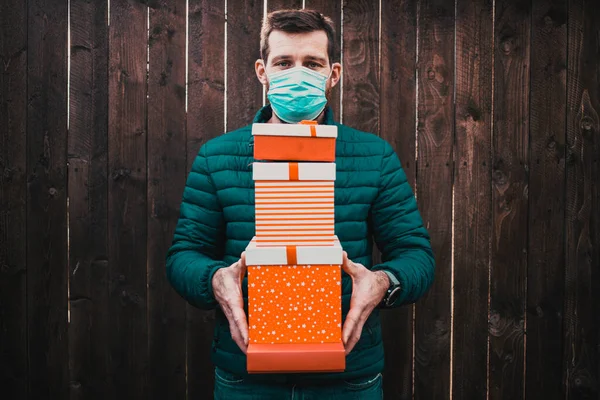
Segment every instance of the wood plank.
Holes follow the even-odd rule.
[[[301,0],[267,0],[267,12],[278,11],[276,10],[293,9],[302,9],[303,1]]]
[[[263,88],[256,76],[254,64],[256,60],[260,58],[260,32],[263,15],[263,1],[227,0],[227,63],[226,67],[227,71],[227,111],[226,131],[231,131],[252,123],[253,118],[263,104]]]
[[[491,140],[492,116],[493,42],[493,1],[458,0],[457,4],[456,27],[456,97],[455,123],[456,135],[454,174],[454,282],[452,386],[452,397],[460,399],[486,399],[487,386],[488,311],[490,244],[492,215],[491,202]]]
[[[225,89],[224,78],[225,69],[223,53],[225,34],[225,13],[224,2],[217,2],[210,0],[190,0],[189,5],[189,35],[187,138],[187,173],[189,171],[201,145],[212,138],[224,132],[224,105]],[[186,309],[187,319],[187,379],[188,398],[213,398],[214,370],[210,358],[214,324],[214,311],[199,310],[188,304]]]
[[[562,0],[534,0],[532,10],[531,51],[530,145],[529,180],[528,190],[529,202],[529,232],[527,282],[527,329],[525,398],[557,399],[562,398],[562,327],[564,278],[565,147],[567,36],[567,3]]]
[[[109,337],[111,319],[108,313],[108,222],[107,218],[108,106],[108,46],[107,1],[90,2],[82,0],[72,0],[70,4],[71,41],[68,156],[69,190],[69,232],[70,248],[69,257],[70,289],[69,293],[70,314],[69,335],[70,399],[104,399],[109,391],[108,361]]]
[[[416,41],[417,3],[409,0],[383,0],[381,14],[380,115],[380,136],[389,142],[394,148],[399,157],[410,185],[414,188],[416,171],[415,166],[416,151],[415,147],[416,81]],[[381,313],[386,362],[384,377],[384,391],[386,398],[397,399],[412,399],[413,363],[413,305]]]
[[[27,195],[26,160],[27,84],[27,3],[17,0],[11,0],[0,3],[0,57],[2,68],[0,75],[0,384],[4,397],[12,399],[27,398],[27,376],[28,372],[27,355],[26,250],[26,201]]]
[[[343,47],[343,58],[342,62],[345,69],[343,81],[342,108],[341,122],[356,129],[378,134],[379,130],[379,37],[379,3],[368,0],[354,0],[352,1],[343,1],[343,24],[344,28]]]
[[[570,0],[568,6],[569,13],[568,20],[567,125],[566,186],[566,259],[564,319],[564,379],[567,399],[597,399],[600,393],[599,356],[600,307],[597,298],[600,288],[600,220],[598,216],[600,204],[600,178],[598,162],[600,151],[600,95],[598,91],[600,84],[600,10],[596,2],[589,0]]]
[[[179,214],[178,210],[186,178],[186,150],[186,5],[186,0],[170,0],[156,3],[149,10],[149,30],[148,123],[148,209],[147,213],[148,235],[148,337],[149,359],[149,399],[184,399],[186,395],[186,304],[168,283],[165,273],[165,255],[170,247]]]
[[[528,167],[529,85],[529,69],[531,4],[513,0],[497,0],[495,14],[494,117],[492,190],[494,215],[492,242],[492,260],[490,306],[490,371],[489,384],[490,399],[518,399],[524,397],[524,339],[527,266],[528,182],[527,171]]]
[[[440,399],[449,398],[450,390],[451,282],[451,238],[453,159],[454,121],[453,95],[454,87],[454,0],[424,0],[420,3],[418,27],[419,46],[418,83],[418,134],[417,195],[425,225],[431,235],[433,251],[436,256],[436,277],[432,288],[416,306],[415,339],[415,397],[419,399]]]
[[[341,62],[340,56],[341,36],[341,1],[321,0],[305,0],[305,8],[317,10],[327,17],[331,18],[335,29],[336,37],[335,55],[333,60],[329,62]],[[331,108],[337,121],[340,117],[341,85],[340,81],[339,83],[333,88],[328,96],[328,104]]]
[[[66,155],[67,133],[67,52],[68,8],[66,2],[50,2],[33,0],[28,2],[27,123],[27,249],[27,306],[29,363],[29,398],[66,398],[68,394],[68,350],[67,329],[68,319],[67,230],[67,159]]]
[[[110,337],[109,366],[112,393],[107,397],[148,398],[148,353],[146,276],[147,244],[147,175],[146,168],[147,122],[146,117],[147,85],[147,7],[142,3],[135,3],[124,0],[112,0],[110,4],[109,49],[109,77],[108,172],[109,270],[109,309],[112,326]]]

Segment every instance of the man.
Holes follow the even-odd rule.
[[[337,125],[335,200],[335,230],[345,251],[342,282],[343,341],[347,356],[345,373],[247,375],[245,354],[248,344],[246,267],[242,253],[254,234],[254,184],[252,179],[253,143],[250,125],[208,141],[201,147],[187,181],[173,243],[167,255],[167,276],[177,292],[195,307],[217,310],[212,359],[215,364],[215,399],[259,398],[264,399],[304,398],[326,399],[347,397],[365,399],[380,399],[382,395],[381,373],[384,365],[379,310],[415,302],[431,285],[434,273],[434,260],[427,231],[423,226],[414,197],[398,158],[389,144],[379,137],[336,123],[326,98],[341,78],[342,66],[335,61],[335,35],[331,20],[312,10],[286,10],[269,14],[263,24],[261,35],[261,58],[254,63],[258,80],[267,88],[270,104],[257,112],[254,122],[293,123],[309,119],[319,123]],[[372,248],[373,238],[382,253],[382,264],[372,265]]]

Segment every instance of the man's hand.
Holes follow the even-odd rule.
[[[350,353],[360,338],[364,324],[367,319],[373,310],[383,299],[390,283],[386,274],[380,271],[372,272],[362,265],[349,260],[346,252],[344,252],[342,269],[352,278],[353,288],[349,312],[344,323],[342,336],[346,354]]]
[[[212,283],[213,292],[215,297],[228,320],[231,334],[234,341],[240,348],[245,355],[247,351],[248,341],[248,325],[245,313],[241,286],[246,270],[245,257],[245,253],[242,253],[240,260],[228,267],[219,269],[213,276]]]

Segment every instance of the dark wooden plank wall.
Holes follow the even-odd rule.
[[[452,363],[454,384],[452,390],[453,397],[459,399],[482,399],[486,397],[487,387],[487,369],[489,272],[491,227],[491,154],[493,43],[493,1],[459,0],[456,9],[456,92],[455,118],[454,209],[454,249],[453,358]]]
[[[211,0],[193,0],[189,2],[188,67],[187,146],[187,165],[186,176],[189,171],[201,145],[210,139],[221,134],[225,128],[225,103],[225,60],[223,56],[223,49],[225,45],[225,2],[215,2]],[[214,322],[214,311],[203,311],[187,304],[187,390],[189,399],[210,397],[214,377],[212,364],[206,361],[210,359]]]
[[[491,268],[490,313],[489,389],[490,399],[510,398],[515,399],[523,398],[524,392],[525,337],[526,324],[525,315],[527,264],[528,216],[528,176],[530,43],[531,3],[514,0],[498,0],[496,4],[495,16],[494,91],[492,191],[493,207]]]
[[[451,321],[452,245],[452,202],[454,127],[454,110],[453,97],[455,88],[454,67],[454,36],[455,5],[453,0],[424,0],[419,3],[418,29],[419,33],[417,75],[418,93],[417,150],[417,173],[416,192],[424,223],[431,236],[431,242],[436,258],[436,273],[434,285],[416,306],[415,333],[415,397],[425,399],[444,399],[450,397]]]
[[[600,259],[599,192],[600,116],[600,10],[595,2],[588,0],[570,0],[568,4],[568,62],[567,79],[566,164],[567,168],[566,183],[566,262],[564,308],[564,342],[563,381],[566,381],[567,399],[597,398],[600,391],[599,360],[598,347],[600,320],[600,308],[597,296],[600,286]]]
[[[28,390],[27,315],[26,267],[27,255],[27,163],[27,72],[27,18],[28,12],[26,3],[18,0],[0,2],[0,213],[0,385],[8,398],[25,398]]]
[[[415,120],[416,116],[416,49],[417,6],[416,2],[407,0],[387,0],[382,2],[381,16],[380,100],[379,110],[380,116],[380,136],[390,143],[398,155],[410,185],[415,189],[416,173]],[[382,313],[384,348],[393,357],[386,357],[384,376],[384,391],[387,397],[398,399],[410,399],[412,395],[413,369],[413,318],[414,306],[395,309]]]
[[[148,47],[150,64],[148,77],[147,158],[147,228],[147,252],[148,359],[148,373],[152,378],[148,380],[148,399],[186,398],[186,308],[182,306],[180,297],[174,292],[165,278],[165,255],[171,243],[187,173],[186,153],[186,0],[173,0],[168,2],[150,2]]]
[[[419,305],[383,313],[386,366],[384,383],[386,398],[570,398],[598,398],[600,306],[593,295],[600,289],[600,116],[600,10],[592,0],[459,0],[305,1],[231,0],[225,1],[190,0],[186,17],[185,0],[130,2],[108,1],[70,0],[70,62],[67,50],[68,3],[4,2],[0,5],[0,134],[0,378],[4,398],[211,398],[213,382],[210,358],[214,314],[188,307],[172,290],[164,276],[164,253],[169,246],[187,173],[200,146],[211,138],[248,123],[263,103],[263,92],[254,75],[263,11],[306,6],[331,16],[343,45],[333,61],[344,61],[344,81],[332,93],[334,111],[345,123],[380,135],[394,146],[416,195],[437,255],[436,284]]]
[[[562,327],[564,280],[565,153],[565,139],[567,55],[566,41],[567,37],[567,3],[560,0],[546,1],[534,0],[533,4],[531,26],[531,70],[529,180],[528,190],[529,206],[529,229],[527,287],[527,331],[525,398],[561,399],[562,361],[563,353],[556,350],[562,348]]]
[[[108,50],[107,1],[93,2],[74,0],[70,3],[70,31],[71,37],[68,157],[69,165],[69,234],[70,240],[69,263],[70,314],[69,335],[70,399],[103,399],[107,397],[109,378],[108,359],[110,326],[108,280],[108,177],[107,173],[108,147]]]
[[[149,398],[148,383],[147,272],[147,79],[148,7],[141,3],[135,3],[124,0],[111,0],[110,5],[108,81],[109,92],[108,125],[108,227],[109,311],[111,328],[109,332],[109,397]]]
[[[67,54],[68,8],[66,2],[49,2],[37,0],[28,2],[27,37],[27,123],[26,135],[27,161],[27,220],[26,224],[27,280],[27,325],[29,398],[66,398],[68,394],[69,373],[68,362],[68,306],[67,233]]]

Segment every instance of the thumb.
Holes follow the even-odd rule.
[[[346,273],[352,277],[356,275],[357,270],[357,266],[349,259],[346,251],[343,251],[343,257],[342,268]]]
[[[238,265],[240,269],[240,278],[241,276],[242,280],[245,275],[247,268],[246,261],[245,252],[242,252],[240,258],[239,262],[238,260]]]

